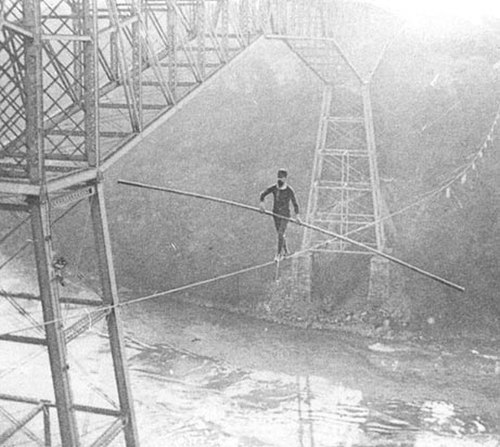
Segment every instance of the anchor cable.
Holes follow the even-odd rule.
[[[390,255],[350,238],[325,229],[284,216],[268,211],[262,211],[257,207],[233,201],[196,193],[188,192],[165,187],[123,180],[118,180],[118,183],[126,185],[145,189],[156,190],[191,197],[202,199],[225,204],[272,216],[281,218],[295,224],[333,237],[357,246],[365,250],[375,254],[432,279],[459,291],[463,292],[465,288],[454,283]]]

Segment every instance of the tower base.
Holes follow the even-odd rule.
[[[389,297],[390,271],[389,266],[389,260],[376,256],[371,258],[370,265],[370,274],[368,296],[368,301],[375,303],[382,303],[387,301]]]

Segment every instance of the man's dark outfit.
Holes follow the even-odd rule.
[[[272,193],[274,198],[273,213],[282,216],[289,218],[290,216],[290,209],[289,205],[291,200],[294,208],[295,214],[299,214],[299,207],[293,189],[287,185],[281,190],[275,183],[260,194],[260,201],[263,202],[266,196]],[[285,236],[284,236],[288,221],[288,220],[275,216],[273,216],[276,229],[278,236],[278,256],[283,252],[288,255]]]

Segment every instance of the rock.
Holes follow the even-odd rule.
[[[374,344],[369,346],[368,349],[378,352],[392,353],[396,351],[395,349],[387,345],[386,345],[378,342]]]

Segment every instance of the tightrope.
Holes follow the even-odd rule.
[[[152,294],[112,305],[103,306],[90,310],[86,309],[85,314],[89,316],[94,313],[134,304],[160,297],[167,296],[172,294],[215,282],[272,265],[276,262],[273,261],[268,262],[225,274],[181,286],[165,291]],[[181,191],[151,185],[152,189],[167,190],[167,192],[175,191],[176,194],[189,195],[199,198],[211,200],[245,208],[257,212],[274,216],[274,213],[267,211],[263,212],[258,208],[232,201]],[[313,229],[327,234],[334,237],[333,239],[322,242],[315,246],[301,251],[296,252],[287,258],[292,258],[300,256],[323,245],[327,244],[336,239],[341,239],[349,241],[350,243],[351,239],[304,223],[300,223],[293,219],[287,218],[283,216],[278,216],[286,219],[296,224],[309,227]],[[80,318],[85,313],[80,313],[68,317],[56,319],[24,327],[8,332],[0,334],[0,336],[13,334],[61,322],[67,322],[71,320]],[[415,267],[411,266],[412,270],[417,269],[433,277],[438,278],[442,281],[446,281],[447,285],[453,284],[454,287],[463,292],[464,288]],[[374,251],[382,256],[395,259],[399,264],[404,262],[362,244],[352,241],[354,243],[365,247]],[[135,186],[134,182],[126,182],[120,179],[119,183],[127,184],[130,183]],[[352,233],[357,232],[355,229]],[[370,227],[370,224],[365,226]]]
[[[348,237],[336,233],[313,225],[296,220],[286,216],[279,215],[269,211],[263,211],[256,207],[238,202],[219,198],[197,193],[188,192],[160,186],[152,185],[124,180],[118,180],[118,184],[121,184],[146,189],[161,191],[184,196],[192,197],[224,204],[284,219],[297,225],[316,231],[357,246],[397,264],[421,274],[450,287],[458,291],[464,292],[465,288],[452,282],[392,256]]]
[[[123,302],[120,302],[113,305],[101,306],[91,310],[85,308],[85,311],[68,317],[55,319],[35,324],[4,333],[1,333],[0,336],[9,335],[28,330],[43,327],[52,324],[62,322],[67,322],[71,320],[78,319],[85,315],[89,316],[104,310],[111,310],[116,308],[138,303],[160,297],[166,296],[200,286],[215,282],[248,272],[256,270],[275,264],[275,261],[269,261],[265,263],[249,267],[236,271],[188,284],[164,291],[141,297]],[[287,258],[290,258],[299,256],[310,250],[306,250],[297,252]],[[323,245],[327,242],[324,242],[318,245]]]

